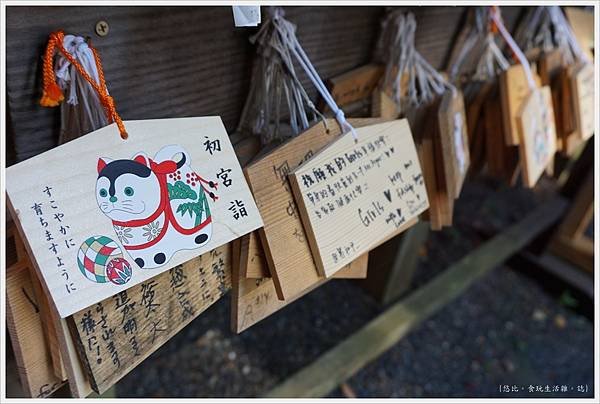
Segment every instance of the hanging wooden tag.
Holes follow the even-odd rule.
[[[435,172],[437,189],[436,194],[438,205],[438,212],[440,216],[441,226],[451,226],[453,217],[454,199],[451,188],[453,186],[452,182],[452,178],[448,176],[446,169],[445,163],[448,159],[443,148],[441,139],[440,124],[438,116],[440,103],[441,99],[438,99],[432,106],[431,110],[433,111],[431,122],[433,127],[432,131],[433,143],[433,161]],[[433,199],[428,194],[429,200]]]
[[[516,176],[515,172],[519,166],[519,155],[518,146],[510,146],[505,144],[504,137],[501,104],[497,84],[494,89],[490,92],[484,104],[484,109],[483,113],[485,126],[485,143],[487,168],[490,175],[503,180],[510,184]]]
[[[270,277],[259,279],[250,279],[240,274],[244,264],[234,259],[232,273],[231,329],[238,334],[283,308],[326,282],[327,278],[318,278],[318,281],[311,285],[294,297],[284,300],[278,298],[274,280]],[[364,254],[343,269],[337,272],[333,278],[338,278],[343,275],[347,278],[364,278],[368,267],[368,254]],[[264,255],[257,255],[255,259],[247,262],[247,271],[253,273],[268,272],[268,267]],[[237,247],[238,254],[244,238],[249,238],[248,243],[260,245],[258,233],[254,231],[242,238]],[[234,243],[233,255],[235,259],[236,248]]]
[[[405,223],[428,208],[427,195],[418,157],[407,120],[403,119],[355,129],[359,141],[354,140],[352,132],[345,134],[292,172],[289,177],[317,267],[322,275],[328,277],[344,266],[394,234]]]
[[[570,65],[562,70],[559,78],[561,87],[561,107],[559,111],[562,115],[562,130],[556,133],[561,135],[560,143],[556,143],[560,146],[560,151],[568,156],[572,155],[577,149],[582,142],[577,129],[577,123],[575,113],[575,101],[573,93],[572,78],[573,74],[577,67],[576,65]]]
[[[326,127],[320,122],[248,166],[244,170],[264,222],[264,226],[259,232],[269,270],[280,299],[292,299],[322,279],[316,269],[307,239],[287,177],[288,173],[339,136],[340,128],[335,119],[328,119]],[[349,120],[354,125],[366,124],[382,121],[372,118]]]
[[[596,112],[594,108],[595,87],[594,72],[593,64],[586,63],[574,70],[571,78],[572,98],[577,131],[578,136],[582,140],[586,140],[594,134]]]
[[[378,86],[372,91],[371,102],[371,116],[389,120],[398,118],[400,114],[399,108],[393,98],[393,89],[389,86],[385,88],[383,87],[383,83],[380,82]],[[408,93],[409,73],[404,73],[401,78],[401,86],[402,90],[401,97],[405,97]],[[393,75],[395,75],[394,71]]]
[[[485,162],[485,126],[483,109],[485,102],[492,91],[494,87],[493,83],[485,82],[487,83],[472,83],[465,89],[470,96],[468,97],[465,110],[467,119],[467,127],[469,143],[469,152],[470,162],[469,173],[479,173]]]
[[[265,260],[265,254],[259,238],[258,233],[253,232],[240,238],[240,267],[240,275],[245,278],[255,279],[270,278],[271,276],[267,265],[262,265]],[[336,272],[333,276],[334,278],[349,279],[362,279],[367,277],[367,266],[353,265]]]
[[[220,117],[203,117],[126,122],[129,139],[121,140],[116,125],[108,126],[7,169],[7,200],[34,262],[61,317],[65,317],[224,244],[261,226],[261,219]]]
[[[231,244],[226,244],[180,265],[175,266],[166,272],[78,312],[73,315],[69,324],[76,337],[77,347],[93,389],[99,393],[104,392],[216,301],[231,288]]]
[[[71,335],[67,331],[66,320],[59,318],[55,310],[51,309],[47,294],[41,292],[41,286],[21,239],[15,230],[13,222],[13,226],[7,227],[7,281],[6,285],[7,323],[19,369],[19,375],[24,388],[29,390],[32,397],[46,397],[61,386],[67,381],[72,397],[86,397],[92,390],[81,368]],[[18,262],[10,261],[9,242],[11,237],[15,244]]]
[[[533,90],[525,100],[519,115],[518,120],[520,135],[520,147],[521,171],[523,175],[524,184],[529,187],[533,187],[546,168],[553,160],[556,149],[556,135],[551,96],[551,92],[549,86],[545,86]]]
[[[6,310],[7,330],[11,340],[18,367],[19,378],[23,389],[31,398],[38,398],[47,397],[65,383],[65,379],[57,376],[54,367],[51,349],[46,338],[43,321],[38,302],[35,298],[33,284],[38,279],[33,279],[27,266],[20,263],[6,269]]]
[[[418,110],[421,117],[417,120],[411,110],[409,121],[412,127],[421,133],[421,142],[418,147],[418,153],[426,188],[429,204],[429,208],[423,215],[424,220],[429,220],[431,230],[441,230],[445,223],[443,214],[444,210],[443,204],[448,204],[447,195],[443,190],[445,186],[444,182],[445,180],[442,172],[443,168],[437,153],[439,153],[439,123],[437,119],[440,99],[438,97],[434,102],[427,106]]]
[[[240,255],[239,259],[240,263],[240,275],[245,278],[257,279],[266,278],[271,276],[267,266],[259,264],[265,261],[264,252],[260,244],[260,240],[257,234],[253,232],[244,236],[239,239],[240,243]]]
[[[448,193],[452,198],[458,198],[469,166],[470,160],[464,102],[462,93],[458,91],[447,91],[442,97],[438,111],[439,131],[440,144],[442,151],[445,180]]]
[[[564,7],[564,12],[571,28],[577,41],[590,60],[594,60],[595,36],[595,32],[597,32],[594,28],[594,11],[581,7],[571,6],[573,7]]]
[[[560,71],[563,66],[563,51],[559,49],[554,49],[553,51],[547,52],[542,53],[537,63],[540,79],[542,85],[551,85],[555,80],[560,72]]]
[[[371,115],[375,117],[379,117],[383,119],[394,119],[398,118],[399,114],[397,106],[394,101],[389,94],[384,91],[377,88],[372,94]]]
[[[505,141],[507,145],[519,145],[519,132],[517,120],[519,112],[524,102],[528,97],[530,92],[525,71],[522,65],[518,64],[510,67],[500,75],[500,91],[502,103],[502,108],[504,121],[503,124],[505,132]],[[537,85],[541,84],[540,78],[533,71],[532,73]]]
[[[278,299],[273,279],[269,277],[258,279],[249,279],[241,273],[240,250],[243,240],[233,242],[232,294],[231,307],[231,327],[232,331],[239,333],[250,327],[290,303],[293,299],[285,300]],[[256,256],[256,259],[246,262],[248,263],[243,265],[248,267],[247,272],[268,272],[268,267],[264,256]],[[252,244],[261,244],[257,232],[253,232],[241,238],[251,239],[246,242]]]
[[[377,64],[368,64],[327,80],[327,85],[333,98],[339,107],[343,107],[366,98],[369,98],[377,86],[380,80],[384,70],[384,66]],[[325,110],[327,108],[324,106],[321,110]]]
[[[419,159],[422,169],[425,184],[429,202],[429,209],[423,213],[422,218],[430,222],[430,228],[433,230],[441,230],[442,226],[439,203],[437,193],[437,182],[435,172],[433,137],[425,133],[420,144],[418,146],[418,151]]]

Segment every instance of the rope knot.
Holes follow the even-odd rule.
[[[44,57],[43,66],[43,92],[39,103],[43,106],[50,107],[58,106],[64,100],[64,96],[56,81],[56,77],[53,68],[53,61],[55,50],[59,51],[96,92],[106,112],[109,121],[116,123],[122,138],[127,139],[128,135],[121,119],[116,110],[115,104],[113,99],[108,93],[100,58],[96,50],[91,45],[87,45],[92,52],[98,73],[99,82],[96,82],[74,56],[65,48],[63,42],[65,33],[61,30],[52,32],[49,36],[49,40]]]
[[[352,133],[353,138],[356,144],[358,141],[358,137],[354,127],[346,120],[344,112],[339,107],[335,113],[335,117],[342,130],[342,134],[344,134],[350,132]]]
[[[271,19],[275,20],[281,18],[285,16],[285,12],[282,7],[269,7],[269,12]]]

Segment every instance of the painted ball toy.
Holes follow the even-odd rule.
[[[93,236],[84,241],[79,248],[77,260],[79,269],[86,278],[94,282],[101,283],[105,283],[109,281],[107,274],[107,266],[110,261],[118,258],[123,259],[123,255],[117,243],[108,237],[104,236]]]
[[[118,285],[122,285],[128,282],[131,278],[132,274],[132,270],[131,266],[127,260],[123,258],[119,257],[110,260],[106,268],[106,273],[108,278],[111,283]]]

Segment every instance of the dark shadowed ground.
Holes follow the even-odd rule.
[[[331,397],[555,397],[593,397],[593,322],[577,310],[583,303],[572,297],[577,294],[564,285],[559,296],[545,289],[543,275],[535,280],[506,266],[494,269],[461,296],[418,327],[391,349],[347,381],[343,388],[332,392]],[[241,334],[236,336],[229,329],[229,297],[222,299],[116,385],[118,397],[253,397],[260,396],[351,334],[384,310],[353,281],[334,280]],[[467,183],[456,209],[454,227],[432,234],[423,250],[413,287],[423,284],[484,241],[484,234],[493,234],[522,217],[547,196],[549,188],[542,186],[535,192],[518,188],[509,188],[492,181],[481,179]],[[504,385],[518,388],[514,393],[501,392]]]

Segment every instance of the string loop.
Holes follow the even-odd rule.
[[[260,135],[262,144],[268,144],[276,140],[294,136],[307,129],[311,122],[320,118],[326,123],[323,116],[315,106],[297,76],[293,61],[293,55],[273,22],[285,14],[281,8],[272,7],[267,9],[270,18],[263,23],[258,33],[250,38],[250,42],[257,46],[256,56],[253,66],[249,92],[239,122],[237,131],[242,132],[248,130],[255,135]],[[289,123],[291,131],[284,131],[281,118],[287,111],[289,115]]]
[[[504,25],[500,16],[500,12],[498,6],[491,6],[490,16],[494,24],[508,45],[515,56],[523,67],[530,90],[534,91],[537,87],[529,62]]]
[[[47,107],[53,107],[57,106],[64,100],[64,96],[56,81],[56,77],[53,67],[53,60],[56,49],[58,50],[68,62],[76,68],[78,73],[85,79],[96,92],[103,107],[110,123],[115,122],[118,128],[122,139],[127,139],[128,135],[122,120],[118,113],[113,99],[108,93],[106,85],[104,73],[99,55],[95,48],[90,46],[96,66],[99,82],[93,79],[83,67],[64,46],[63,42],[65,36],[63,30],[50,33],[49,41],[45,52],[43,64],[43,90],[40,105]]]
[[[507,69],[511,65],[505,57],[496,42],[496,35],[498,31],[490,17],[488,8],[481,6],[474,9],[474,16],[471,29],[458,55],[449,70],[450,81],[455,82],[460,78],[461,74],[468,74],[475,81],[486,82],[495,78],[498,73]],[[475,65],[475,68],[465,72],[465,67]],[[476,63],[467,63],[472,61]]]
[[[303,69],[333,113],[342,130],[342,134],[351,132],[355,142],[358,141],[357,134],[354,128],[346,119],[344,114],[335,101],[312,64],[299,42],[295,34],[295,26],[284,18],[284,11],[279,7],[271,8],[272,21],[281,39],[282,44],[289,50]]]
[[[416,20],[412,13],[403,14],[400,10],[389,14],[383,22],[377,48],[378,58],[387,65],[382,81],[383,87],[391,90],[397,107],[402,108],[406,102],[413,106],[419,106],[431,102],[436,96],[440,95],[448,89],[455,93],[457,89],[425,60],[420,53],[415,50],[415,43]],[[406,84],[407,89],[403,90]]]

